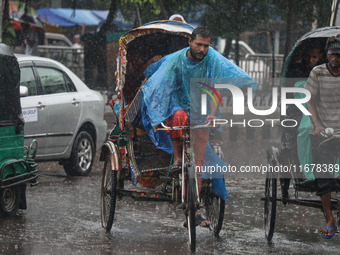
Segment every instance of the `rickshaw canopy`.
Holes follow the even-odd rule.
[[[181,48],[176,48],[176,43],[183,47],[187,46],[187,41],[194,29],[191,25],[183,22],[164,20],[147,23],[129,31],[122,36],[119,41],[119,50],[117,58],[117,69],[116,92],[121,93],[124,86],[128,86],[130,85],[125,78],[128,74],[132,79],[137,77],[129,75],[130,71],[127,66],[128,62],[131,67],[131,74],[136,71],[152,57],[156,55],[166,55],[180,49]],[[134,55],[135,60],[129,59],[129,55]]]
[[[324,47],[328,38],[340,34],[340,26],[334,26],[332,27],[325,27],[316,29],[309,32],[299,38],[288,55],[285,61],[282,73],[282,77],[286,79],[290,67],[295,58],[303,57],[300,55],[304,53],[302,50],[307,43],[313,40],[319,40],[323,46]]]

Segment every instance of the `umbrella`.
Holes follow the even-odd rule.
[[[32,7],[28,7],[27,9],[27,13],[25,15],[25,6],[24,4],[19,2],[20,1],[9,1],[9,14],[11,21],[12,26],[13,26],[16,31],[21,31],[21,23],[25,23],[30,25],[33,29],[38,30],[43,30],[44,26],[40,19],[38,14],[37,13]]]

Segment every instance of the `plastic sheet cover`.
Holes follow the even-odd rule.
[[[201,62],[195,63],[188,59],[185,54],[189,47],[166,56],[149,66],[144,73],[148,77],[150,77],[141,90],[141,105],[142,121],[145,129],[148,134],[157,147],[166,151],[172,153],[171,143],[169,138],[164,131],[154,133],[152,128],[163,122],[176,111],[183,109],[190,115],[190,108],[195,102],[190,102],[190,79],[195,78],[204,78],[210,80],[210,85],[214,88],[213,80],[220,78],[233,78],[233,85],[240,87],[252,86],[255,91],[257,84],[248,74],[210,47],[207,55]]]
[[[190,80],[201,78],[203,82],[208,82],[210,86],[214,87],[214,81],[221,81],[221,78],[233,78],[228,80],[228,83],[240,87],[252,86],[254,91],[257,87],[257,84],[248,74],[210,47],[207,55],[201,62],[195,63],[188,59],[185,55],[188,48],[181,50],[166,56],[149,66],[144,73],[148,77],[150,77],[141,90],[141,105],[142,121],[145,129],[148,134],[157,147],[164,150],[169,153],[172,153],[171,141],[168,135],[163,131],[154,133],[152,128],[163,122],[176,111],[183,109],[188,113],[189,119],[192,123],[193,114],[190,115],[192,109],[200,109],[201,100],[196,100],[200,95],[193,96],[193,91],[201,91],[190,88]],[[212,175],[207,173],[203,174],[203,178],[212,178],[212,183],[213,189],[222,199],[227,200],[227,192],[223,178],[223,171]],[[224,163],[211,148],[208,141],[205,156],[205,166],[218,164],[223,167]],[[204,121],[206,116],[201,117],[200,121]],[[195,117],[195,122],[199,119]]]

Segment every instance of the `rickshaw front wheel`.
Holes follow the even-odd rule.
[[[206,216],[207,220],[211,222],[211,230],[212,228],[214,236],[219,236],[219,234],[222,228],[224,216],[225,206],[225,201],[216,194],[215,193],[212,189],[212,186],[210,182],[210,186],[206,187],[204,187],[208,190],[203,191],[204,189],[202,186],[202,192],[201,193],[203,201],[205,208]]]
[[[20,190],[18,186],[14,186],[14,187],[5,188],[0,190],[0,214],[5,216],[9,216],[14,215],[17,211],[19,207],[20,199]]]

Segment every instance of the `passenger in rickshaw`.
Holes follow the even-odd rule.
[[[182,152],[181,141],[182,131],[170,131],[171,144],[168,136],[160,132],[155,133],[154,130],[160,123],[166,120],[167,125],[172,126],[187,126],[189,122],[199,124],[206,122],[213,121],[217,116],[219,104],[215,105],[211,99],[209,112],[208,116],[201,116],[196,120],[192,110],[200,111],[201,107],[200,102],[200,97],[193,100],[190,91],[190,78],[239,78],[237,86],[242,87],[250,86],[255,89],[258,85],[244,71],[232,63],[210,47],[211,36],[207,28],[201,27],[197,27],[192,33],[189,39],[189,47],[164,57],[159,61],[149,66],[146,72],[152,75],[142,88],[141,99],[142,120],[145,128],[152,141],[160,148],[171,153],[173,152],[174,158],[171,170],[181,170]],[[193,144],[196,168],[204,165],[204,158],[209,137],[209,129],[195,129],[190,131],[193,138]],[[203,226],[207,226],[211,223],[205,220],[197,211],[196,221]],[[224,183],[222,178],[218,178],[220,182],[223,182],[223,194],[218,194],[224,199],[226,199],[226,192]],[[202,181],[198,177],[198,188],[200,193]]]
[[[326,127],[331,127],[336,130],[340,130],[340,88],[339,84],[340,80],[340,34],[336,37],[332,37],[328,39],[325,50],[327,54],[328,63],[316,67],[312,70],[304,88],[311,92],[311,99],[307,104],[307,108],[311,114],[310,117],[311,121],[310,136],[312,147],[313,164],[318,164],[324,167],[323,163],[328,165],[326,166],[334,165],[334,151],[339,151],[340,147],[339,142],[335,139],[325,144],[319,150],[319,145],[322,141],[321,132],[324,132]],[[334,219],[331,208],[331,192],[334,186],[334,180],[329,168],[324,172],[314,172],[316,181],[317,195],[320,196],[323,208],[326,218],[326,225],[320,229],[321,236],[328,239],[332,238],[335,230]]]
[[[297,51],[296,57],[293,60],[290,69],[287,74],[287,78],[307,78],[311,70],[317,65],[324,63],[324,53],[322,43],[319,39],[310,39],[309,41],[302,45],[301,49]]]
[[[286,77],[288,78],[286,86],[291,87],[304,87],[306,81],[312,69],[316,66],[326,62],[323,46],[325,44],[319,39],[309,39],[308,41],[301,45],[292,58],[291,65],[287,73]],[[302,115],[301,111],[294,105],[289,105],[287,112],[287,119],[295,119],[299,124],[301,119]],[[297,130],[293,130],[289,127],[289,131],[295,133],[291,136],[294,139],[296,139]],[[294,95],[295,98],[300,95]],[[296,142],[291,143],[296,145]]]
[[[142,84],[145,78],[150,76],[149,72],[144,72],[150,64],[156,62],[165,56],[173,52],[183,49],[186,46],[183,46],[183,38],[177,37],[167,38],[165,40],[165,35],[160,34],[158,35],[153,35],[153,37],[143,38],[143,43],[136,43],[132,46],[130,46],[128,51],[127,58],[129,65],[127,65],[127,73],[130,73],[126,78],[126,84]],[[124,91],[125,97],[129,98],[133,98],[138,92],[140,86],[125,86]]]

